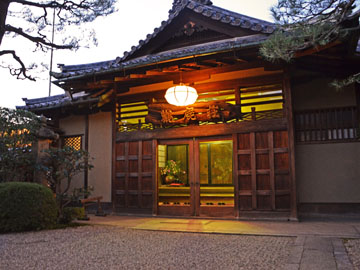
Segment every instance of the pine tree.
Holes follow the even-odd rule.
[[[279,0],[278,4],[271,9],[272,14],[277,25],[277,30],[267,41],[263,43],[260,49],[260,54],[267,60],[272,62],[281,61],[289,62],[296,57],[296,53],[306,49],[324,46],[336,40],[341,40],[351,33],[360,30],[359,26],[351,27],[346,27],[345,21],[352,19],[359,15],[360,0]],[[360,83],[360,73],[356,73],[344,80],[334,82],[333,86],[340,87],[356,82]]]
[[[64,38],[60,44],[52,42],[51,33],[54,26],[54,31],[63,32],[69,27],[83,25],[81,24],[94,21],[97,17],[109,15],[115,11],[115,6],[116,0],[18,0],[0,0],[0,57],[11,56],[13,64],[5,65],[1,66],[9,68],[11,74],[20,79],[24,79],[36,80],[27,72],[34,67],[25,63],[15,50],[1,49],[1,46],[4,39],[9,37],[19,39],[19,43],[22,42],[21,38],[31,42],[35,45],[35,51],[40,50],[45,52],[52,48],[57,49],[77,49],[80,45],[81,38],[74,35],[70,35]],[[85,34],[88,38],[96,43],[94,32]],[[11,23],[6,22],[10,19]]]

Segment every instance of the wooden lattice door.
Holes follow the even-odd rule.
[[[291,187],[290,160],[288,142],[288,131],[270,131],[266,132],[253,132],[234,135],[235,171],[235,176],[237,180],[237,202],[241,217],[241,212],[254,211],[290,211],[291,203]]]
[[[113,182],[113,200],[115,208],[119,209],[124,208],[128,211],[132,209],[143,210],[150,213],[153,206],[154,194],[154,162],[156,159],[154,148],[156,149],[155,142],[151,140],[144,140],[146,141],[124,142],[120,142],[116,143],[115,172],[115,176]]]

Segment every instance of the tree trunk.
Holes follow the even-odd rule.
[[[10,4],[10,0],[0,0],[0,45],[1,45],[3,37],[5,33],[5,25],[8,9],[8,8]]]

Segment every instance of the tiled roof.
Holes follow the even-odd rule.
[[[15,108],[20,109],[34,111],[40,110],[51,109],[62,107],[75,105],[84,102],[89,103],[98,101],[98,98],[88,99],[87,97],[83,96],[75,97],[72,99],[64,94],[60,94],[62,95],[57,95],[48,97],[32,99],[23,98],[23,101],[25,101],[25,105],[23,106],[18,106]]]
[[[253,31],[261,33],[269,34],[273,33],[275,29],[275,25],[272,23],[250,17],[227,10],[214,6],[210,5],[210,3],[206,4],[200,3],[202,1],[186,0],[181,0],[179,1],[174,1],[173,7],[169,12],[169,17],[167,21],[162,21],[160,28],[155,28],[153,34],[148,34],[145,40],[140,40],[138,45],[132,47],[130,52],[125,52],[123,58],[120,60],[125,60],[129,58],[134,52],[138,50],[147,43],[155,37],[167,26],[173,21],[183,9],[189,9],[210,19],[234,26],[247,29],[251,29]]]
[[[113,60],[82,65],[58,65],[61,69],[62,73],[53,73],[53,76],[58,79],[79,76],[87,75],[91,73],[98,73],[120,69],[139,66],[143,64],[147,64],[171,59],[196,53],[200,51],[203,53],[210,51],[215,52],[217,48],[213,46],[218,46],[219,51],[225,49],[231,49],[229,42],[234,45],[246,45],[251,37],[238,38],[203,44],[160,53],[131,59],[132,55],[155,37],[177,17],[182,10],[187,9],[191,10],[215,21],[217,21],[237,27],[251,30],[259,34],[254,36],[257,41],[264,40],[266,36],[272,33],[275,29],[275,25],[269,22],[250,17],[217,7],[212,5],[211,1],[207,0],[175,0],[169,14],[168,20],[162,22],[160,28],[155,28],[153,34],[148,34],[145,40],[140,40],[138,45],[132,47],[130,52],[124,52],[123,57],[119,57]]]
[[[67,66],[62,73],[52,73],[53,76],[59,80],[69,78],[77,78],[91,74],[96,73],[98,74],[112,72],[154,63],[158,63],[162,61],[169,60],[180,57],[184,57],[197,55],[205,53],[212,53],[253,46],[258,44],[267,39],[267,36],[260,34],[247,36],[217,41],[184,47],[159,53],[140,57],[121,62],[115,61],[103,62],[100,64],[90,64],[71,66]]]

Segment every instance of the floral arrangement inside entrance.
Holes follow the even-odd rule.
[[[182,181],[180,180],[180,176],[181,174],[185,174],[186,172],[181,170],[180,163],[180,161],[168,160],[167,159],[165,166],[166,167],[160,168],[160,175],[161,173],[163,179],[163,183],[166,184],[175,185],[175,184],[179,185],[183,185]]]

